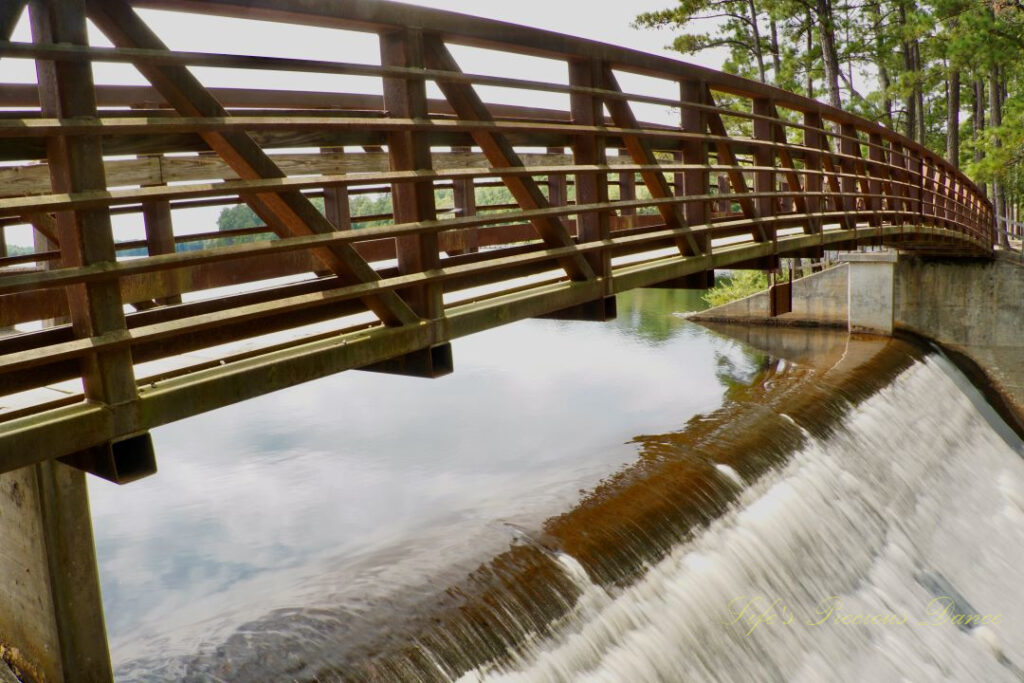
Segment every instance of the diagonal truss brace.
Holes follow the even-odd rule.
[[[778,158],[788,185],[791,191],[798,193],[794,197],[794,202],[798,213],[807,214],[807,203],[803,191],[804,185],[797,170],[790,150],[785,146],[787,141],[785,127],[780,123],[781,117],[775,102],[770,102],[768,106],[769,115],[774,119],[770,124],[774,142],[780,143],[777,152]]]
[[[756,222],[756,230],[752,231],[752,236],[755,241],[768,241],[768,236],[752,198],[744,195],[749,195],[749,190],[742,171],[738,169],[739,164],[731,145],[727,140],[729,136],[719,111],[707,110],[706,120],[709,133],[717,138],[715,143],[718,162],[730,167],[727,173],[733,191],[745,217]],[[703,104],[709,107],[715,107],[715,102],[709,87],[705,84],[703,90]]]
[[[297,236],[335,232],[335,226],[323,216],[309,200],[298,191],[275,193],[249,194],[242,197],[267,224],[280,235]],[[202,117],[228,117],[227,112],[205,87],[184,66],[136,64],[136,68],[147,78],[158,92],[183,116]],[[106,36],[118,47],[167,50],[166,46],[125,0],[88,0],[89,16]],[[243,132],[202,132],[200,137],[244,180],[286,177],[284,173],[248,134]],[[380,280],[380,275],[349,245],[334,245],[315,251],[317,257],[329,268],[347,281],[370,282]],[[396,293],[388,291],[366,297],[363,302],[385,323],[391,325],[416,323],[420,319]]]
[[[9,40],[24,9],[28,0],[4,0],[0,5],[0,41],[5,41]]]
[[[459,118],[472,121],[490,122],[494,119],[471,84],[440,80],[436,83]],[[493,168],[498,169],[523,166],[521,159],[502,133],[485,130],[474,130],[471,135]],[[531,176],[502,176],[502,180],[520,206],[526,210],[544,209],[551,206]],[[427,68],[462,74],[460,67],[438,35],[424,34],[424,50]],[[546,244],[553,248],[574,246],[574,242],[564,224],[557,218],[544,217],[532,219],[533,224]],[[560,264],[573,280],[588,280],[596,277],[593,270],[582,254],[578,253],[558,260]]]
[[[645,166],[657,166],[659,163],[647,140],[631,135],[625,135],[621,138],[634,163]],[[608,97],[604,102],[615,125],[620,128],[637,129],[639,124],[627,100]],[[674,195],[663,173],[658,171],[649,170],[641,172],[641,176],[652,197],[656,199],[672,198]],[[678,230],[687,228],[680,204],[675,203],[657,205],[667,229]],[[682,255],[695,255],[704,253],[691,231],[687,230],[683,235],[676,240]],[[605,89],[618,93],[623,93],[612,70],[608,65],[602,65],[602,75]]]
[[[830,199],[833,204],[833,210],[843,213],[841,223],[844,229],[855,229],[855,224],[852,217],[848,213],[843,201],[843,192],[840,181],[841,172],[834,161],[831,143],[825,130],[825,123],[823,117],[816,113],[811,113],[805,119],[805,124],[815,129],[810,137],[810,146],[818,157],[823,175],[828,184],[831,195]]]

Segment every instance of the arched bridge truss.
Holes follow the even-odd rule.
[[[32,225],[37,251],[0,256],[0,374],[0,472],[56,457],[121,482],[152,471],[149,428],[351,367],[437,376],[451,368],[449,340],[535,315],[603,320],[614,315],[614,294],[640,286],[707,287],[716,268],[775,268],[780,257],[818,257],[825,251],[880,244],[966,256],[990,255],[993,239],[992,208],[975,185],[941,157],[879,125],[791,93],[678,61],[530,28],[437,11],[369,0],[44,0],[32,3],[33,42],[11,42],[11,31],[26,2],[0,2],[0,58],[35,59],[38,85],[6,84],[0,92],[0,226]],[[380,45],[364,64],[248,55],[171,51],[138,11],[150,9],[264,20],[370,33]],[[380,94],[209,88],[195,76],[194,67],[328,74],[371,80]],[[546,59],[543,80],[477,71],[454,57],[463,46]],[[265,224],[197,234],[181,219],[190,209],[246,203]],[[96,86],[92,62],[132,63],[148,86]],[[391,196],[387,213],[352,215],[358,196]],[[87,17],[115,47],[88,46]],[[479,202],[484,188],[505,187],[513,201]],[[145,239],[122,232],[133,216]],[[640,76],[644,93],[620,88]],[[562,106],[527,106],[540,95]],[[671,117],[654,124],[639,109]]]

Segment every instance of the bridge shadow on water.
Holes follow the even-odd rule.
[[[580,477],[578,495],[554,495],[530,515],[485,505],[457,511],[490,528],[474,553],[442,542],[427,550],[414,530],[392,547],[320,566],[303,599],[278,607],[173,656],[145,655],[120,664],[122,680],[478,680],[572,680],[587,674],[602,680],[859,680],[867,670],[878,680],[926,680],[929,667],[946,672],[951,680],[1017,680],[1024,653],[1007,645],[1024,642],[1024,606],[1011,592],[1023,577],[1024,445],[985,407],[980,395],[946,359],[906,343],[828,331],[693,325],[677,314],[699,301],[669,290],[641,290],[621,299],[619,320],[602,325],[541,321],[520,324],[529,331],[593,343],[607,333],[696,373],[685,340],[699,340],[721,398],[703,408],[680,405],[693,416],[668,428],[635,435],[613,459],[590,447],[603,466]],[[582,402],[578,427],[601,417],[605,405]],[[956,611],[988,616],[986,623],[952,623]],[[841,622],[843,616],[870,615],[885,621],[868,626]],[[520,469],[530,469],[533,453],[519,452]],[[389,565],[403,568],[403,581],[388,576]],[[441,521],[443,534],[469,529]],[[409,569],[408,558],[417,555],[431,559]],[[452,467],[454,477],[459,463],[442,459],[437,467]],[[640,401],[623,386],[622,401]],[[511,480],[509,498],[523,493]],[[492,447],[500,469],[502,448]]]

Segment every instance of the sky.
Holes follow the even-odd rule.
[[[139,13],[172,49],[194,51],[277,56],[379,64],[379,48],[374,34],[148,10]],[[607,42],[652,53],[679,56],[664,47],[672,41],[672,31],[640,30],[630,27],[637,14],[667,7],[673,0],[637,0],[627,3],[601,3],[599,11],[592,0],[414,0],[411,4],[481,16]],[[315,74],[195,68],[194,73],[206,86],[267,88],[380,94],[380,79]],[[454,46],[452,52],[465,71],[565,83],[568,77],[564,64],[544,59],[503,55],[492,51]],[[487,101],[565,108],[568,97],[559,94],[528,93],[518,90],[479,88]],[[95,64],[93,77],[98,84],[146,84],[145,79],[128,64]],[[207,231],[215,227],[217,208],[175,212],[175,230],[181,234]],[[4,59],[0,61],[0,83],[35,83],[33,61]],[[624,90],[645,94],[664,95],[666,83],[642,77],[619,77]],[[118,240],[142,237],[139,217],[115,217]],[[640,104],[634,106],[638,118],[650,121],[666,120],[666,109]],[[14,244],[31,244],[31,233],[27,227],[7,228],[7,240]],[[691,62],[716,68],[725,55],[713,52],[686,58]],[[31,38],[27,12],[16,28],[11,40],[29,42]],[[110,46],[104,36],[91,27],[90,42],[97,46]],[[429,84],[428,97],[442,97],[435,85]]]

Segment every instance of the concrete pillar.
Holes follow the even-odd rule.
[[[892,335],[894,326],[894,282],[897,253],[890,251],[840,254],[840,261],[848,263],[848,308],[849,332]]]
[[[0,475],[0,565],[0,646],[6,653],[5,659],[27,680],[61,681],[65,679],[62,665],[61,648],[51,588],[45,528],[42,518],[40,496],[34,468],[28,467]],[[8,666],[0,659],[0,668]]]

